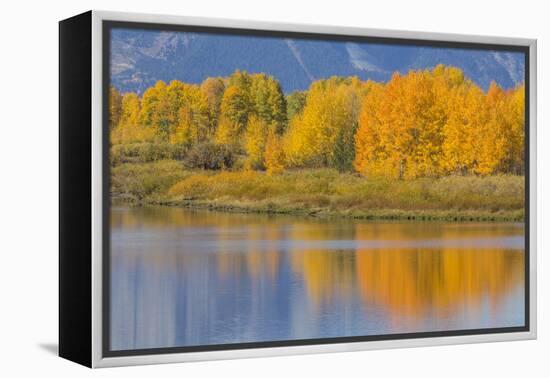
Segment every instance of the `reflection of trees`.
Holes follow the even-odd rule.
[[[419,315],[428,311],[447,311],[460,306],[474,308],[479,306],[486,297],[494,308],[507,292],[523,281],[523,269],[524,255],[522,251],[493,248],[452,248],[434,249],[405,247],[401,248],[390,247],[373,249],[369,248],[342,251],[321,249],[293,250],[290,255],[293,272],[303,275],[309,297],[317,304],[351,296],[356,286],[365,301],[377,302],[402,314]],[[361,241],[439,239],[478,238],[520,234],[523,230],[512,225],[457,226],[452,224],[399,224],[357,224],[353,234],[333,228],[297,227],[291,231],[290,238],[314,241],[351,239]]]
[[[420,222],[398,223],[363,223],[357,222],[355,225],[356,240],[396,240],[400,241],[415,240],[456,239],[497,237],[502,236],[523,235],[524,231],[522,227],[517,224],[511,223],[468,223]]]
[[[354,268],[354,253],[350,250],[333,250],[309,248],[290,250],[291,265],[293,272],[303,275],[309,298],[318,304],[325,302],[330,302],[335,298],[345,298],[350,296],[353,292]],[[294,240],[306,241],[333,240],[354,239],[353,230],[348,227],[317,227],[303,223],[298,223],[290,230],[289,239]]]
[[[287,263],[296,279],[302,279],[308,297],[317,305],[348,299],[358,292],[365,302],[379,304],[400,314],[418,317],[428,312],[440,312],[463,308],[477,309],[485,301],[494,309],[510,290],[524,282],[524,255],[522,251],[493,248],[407,248],[407,241],[420,240],[481,239],[492,237],[522,235],[524,229],[513,224],[386,223],[354,223],[334,221],[317,221],[248,215],[200,212],[168,208],[133,208],[113,212],[112,223],[114,227],[131,228],[170,228],[177,233],[184,230],[213,228],[205,237],[215,244],[212,251],[184,251],[184,245],[181,254],[176,251],[142,251],[141,259],[159,270],[180,267],[182,271],[189,272],[201,265],[212,268],[221,281],[235,285],[245,279],[258,286],[267,279],[276,286],[280,270]],[[317,242],[331,241],[401,241],[404,246],[387,245],[376,249],[363,247],[341,250],[320,248]],[[304,243],[296,247],[291,243]]]
[[[454,306],[480,306],[484,298],[488,296],[490,305],[495,306],[504,293],[523,280],[523,253],[514,250],[449,248],[439,249],[398,248],[387,247],[379,249],[362,249],[341,251],[322,249],[293,250],[290,257],[293,271],[303,275],[308,295],[316,304],[350,296],[356,285],[365,301],[374,301],[409,315],[418,315],[423,312],[449,310]],[[351,239],[361,241],[399,240],[481,238],[523,233],[523,229],[512,225],[477,225],[433,223],[358,224],[353,232],[344,229],[297,226],[292,229],[290,238],[307,241]]]
[[[353,251],[313,250],[309,249],[304,251],[294,252],[292,260],[293,270],[299,272],[303,275],[309,298],[318,304],[332,301],[336,298],[342,299],[348,297],[353,294],[354,266]]]
[[[290,223],[294,224],[299,218],[289,215],[280,214],[273,216],[264,214],[244,213],[233,213],[227,212],[211,211],[204,209],[193,209],[165,206],[135,206],[121,207],[113,206],[111,211],[110,224],[112,228],[123,228],[127,229],[145,226],[149,228],[170,228],[193,227],[233,227],[249,225],[260,227],[278,227],[286,225]],[[327,219],[307,219],[306,224],[311,227],[321,226],[331,222]]]
[[[136,228],[146,226],[150,228],[166,228],[189,227],[206,227],[210,226],[214,227],[235,225],[235,221],[231,218],[231,214],[215,212],[201,211],[193,211],[186,209],[157,206],[136,207],[114,208],[111,212],[111,218],[110,220],[112,228]]]
[[[524,253],[518,250],[457,248],[427,249],[391,248],[389,249],[358,249],[356,255],[356,270],[359,289],[363,298],[368,301],[375,301],[381,303],[402,314],[419,315],[428,311],[444,311],[461,306],[475,308],[481,305],[483,299],[488,299],[490,305],[495,307],[503,295],[523,280],[523,269]],[[357,236],[360,240],[372,238],[372,229],[357,226]],[[450,233],[442,232],[440,238],[457,237],[452,229]]]
[[[403,314],[418,315],[427,311],[447,310],[453,307],[463,306],[475,308],[481,305],[482,300],[488,298],[490,305],[495,306],[504,294],[523,280],[523,253],[512,250],[488,249],[483,250],[461,249],[388,249],[378,250],[358,250],[356,257],[356,268],[358,284],[361,294],[365,300],[379,302]]]
[[[259,278],[262,274],[266,274],[271,279],[275,278],[278,268],[280,256],[277,241],[283,237],[281,228],[265,228],[251,227],[248,249],[245,254],[246,258],[247,266],[248,271],[253,278]]]
[[[231,242],[234,236],[231,232],[221,232],[218,235],[218,248],[217,261],[218,271],[222,277],[238,276],[244,273],[249,275],[253,279],[260,279],[266,277],[273,280],[276,276],[279,266],[280,254],[277,243],[283,236],[283,232],[281,228],[274,227],[270,228],[253,226],[246,226],[243,231],[247,241],[245,251],[234,251],[230,249]],[[230,227],[225,227],[226,231],[230,231]]]

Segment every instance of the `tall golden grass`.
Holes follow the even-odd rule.
[[[333,169],[310,169],[286,171],[279,175],[271,175],[257,171],[221,171],[187,170],[179,161],[166,160],[149,163],[127,163],[111,168],[111,193],[114,198],[122,198],[135,202],[204,207],[228,211],[283,213],[294,213],[314,215],[332,215],[361,218],[479,220],[522,220],[524,215],[524,177],[512,175],[488,176],[448,176],[440,178],[422,178],[411,180],[402,180],[386,178],[367,178],[351,173],[340,173]]]

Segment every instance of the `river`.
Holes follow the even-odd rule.
[[[111,209],[110,335],[112,350],[118,350],[356,336],[520,326],[524,325],[524,225],[515,223],[498,223],[374,222],[340,219],[323,219],[198,211],[169,207],[117,207]]]

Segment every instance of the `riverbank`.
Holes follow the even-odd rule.
[[[328,169],[302,170],[285,172],[280,175],[269,176],[262,172],[250,171],[231,172],[227,171],[187,171],[177,161],[161,161],[156,163],[122,164],[112,169],[111,191],[113,199],[138,204],[150,204],[243,213],[291,214],[321,217],[337,217],[378,220],[451,221],[522,221],[524,217],[524,177],[511,175],[483,177],[469,176],[456,176],[410,180],[372,179]]]

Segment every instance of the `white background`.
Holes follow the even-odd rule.
[[[243,0],[209,0],[167,1],[163,0],[89,1],[3,1],[0,39],[0,165],[0,215],[2,220],[0,274],[0,376],[7,377],[27,376],[77,377],[94,375],[100,377],[128,376],[135,377],[292,377],[296,376],[327,377],[379,376],[390,377],[493,377],[549,376],[550,353],[547,290],[549,282],[545,256],[548,234],[542,235],[548,204],[544,199],[544,188],[548,188],[549,137],[547,128],[550,80],[546,43],[550,43],[549,11],[544,9],[546,0],[489,1],[477,0],[432,1],[414,0],[392,1],[317,0],[310,2],[295,0],[247,1]],[[96,9],[321,24],[424,31],[511,36],[537,38],[539,42],[538,100],[539,170],[539,267],[539,340],[516,342],[316,355],[109,369],[92,371],[54,356],[57,342],[58,152],[58,21],[90,9]]]

